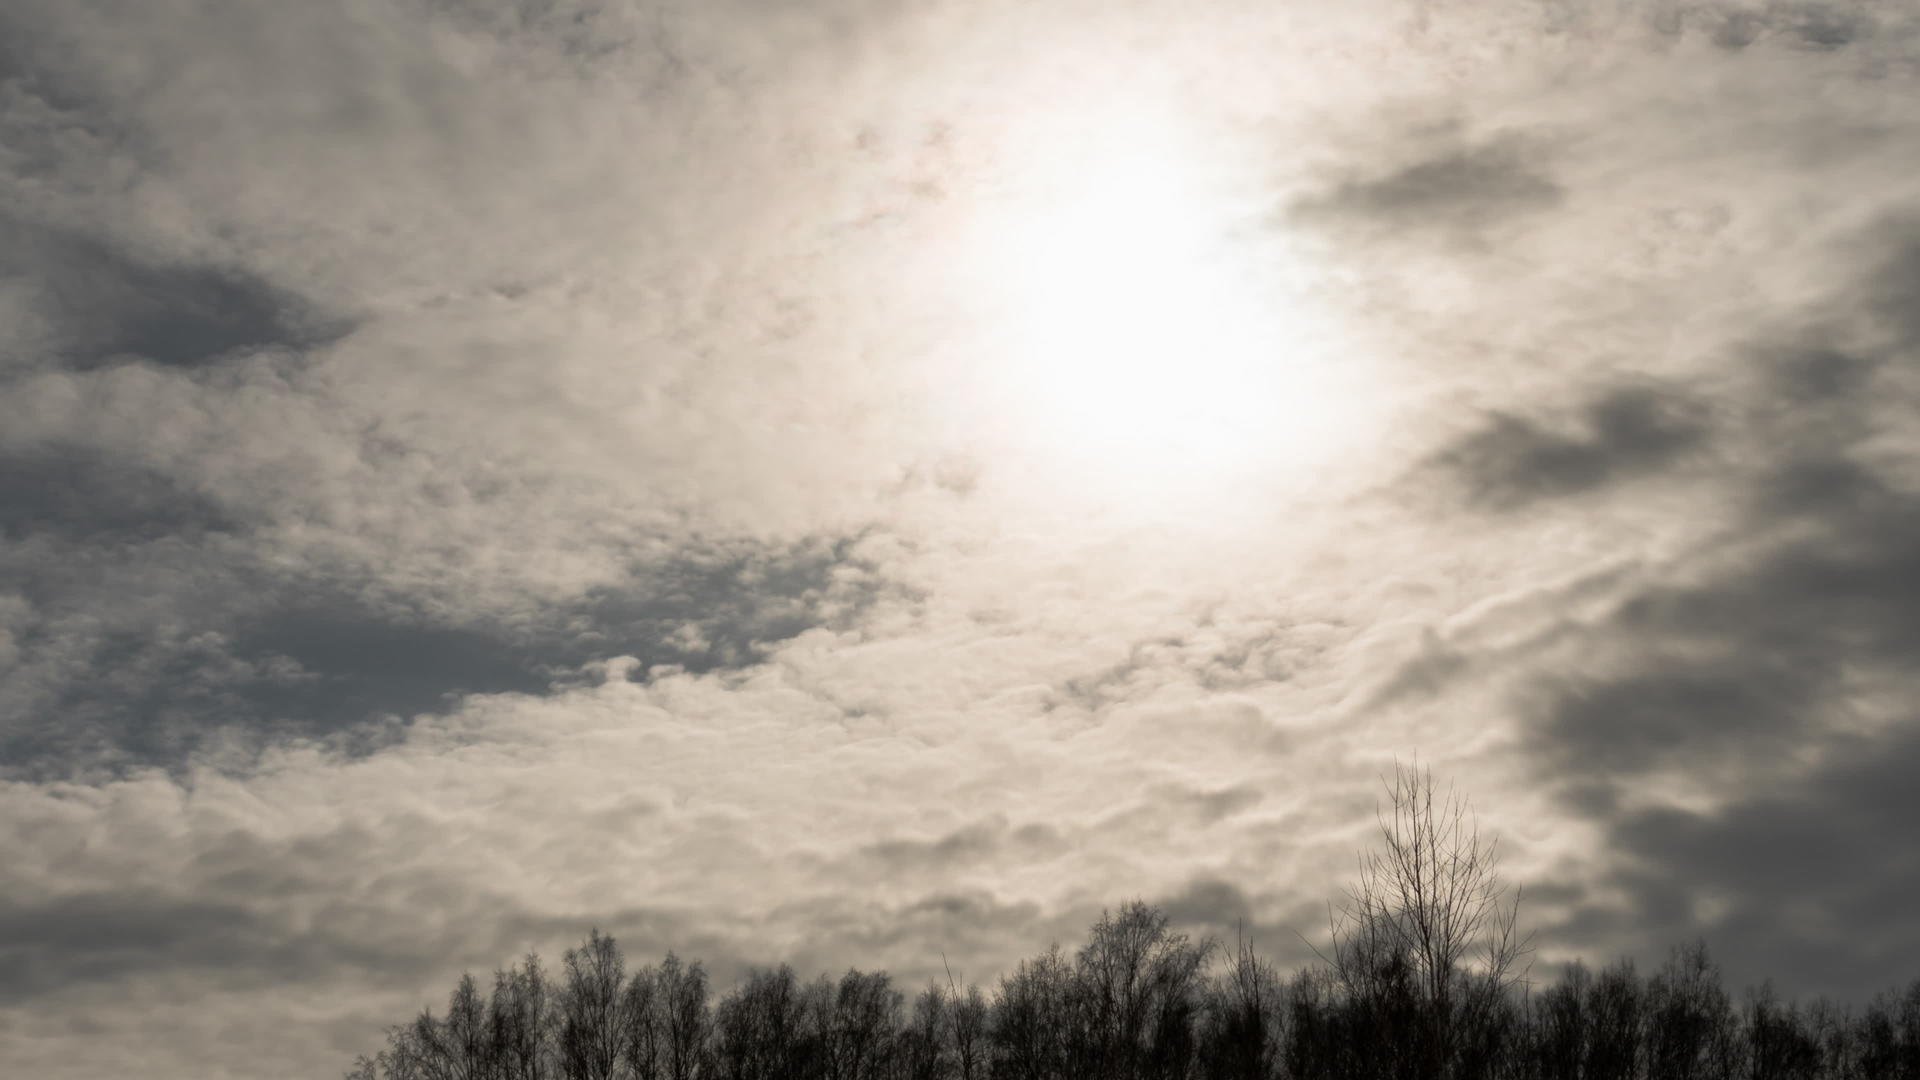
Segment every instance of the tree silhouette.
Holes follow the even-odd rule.
[[[707,1062],[709,1023],[707,1003],[708,990],[706,973],[699,961],[686,966],[670,951],[658,970],[657,982],[662,1033],[661,1058],[665,1080],[694,1080],[704,1072]]]
[[[1001,978],[991,995],[948,977],[906,1001],[885,972],[854,970],[804,983],[786,964],[753,970],[712,1004],[706,969],[673,955],[629,973],[616,939],[593,928],[551,979],[536,955],[493,975],[490,994],[471,974],[460,977],[438,1017],[429,1009],[387,1031],[387,1046],[347,1071],[352,1080],[1476,1080],[1920,1080],[1920,982],[1879,995],[1857,1015],[1820,999],[1805,1006],[1783,1000],[1765,982],[1734,1004],[1703,941],[1677,948],[1649,978],[1624,959],[1595,972],[1576,962],[1538,992],[1520,979],[1528,941],[1517,932],[1518,895],[1499,882],[1495,847],[1475,830],[1462,800],[1437,797],[1429,772],[1398,768],[1380,813],[1382,849],[1362,857],[1359,879],[1333,917],[1331,955],[1287,977],[1259,956],[1244,929],[1230,951],[1177,933],[1164,911],[1136,899],[1104,913],[1071,954],[1056,944]]]
[[[567,1080],[613,1080],[622,1062],[623,1045],[632,1026],[626,1014],[627,999],[623,958],[613,939],[593,928],[584,947],[568,950],[564,956],[565,982],[561,997],[560,1054],[562,1076]]]
[[[1400,765],[1387,785],[1388,803],[1378,811],[1382,848],[1361,856],[1359,877],[1331,921],[1332,969],[1347,997],[1368,1007],[1367,1022],[1403,1077],[1478,1075],[1484,1069],[1468,1067],[1468,1056],[1483,1057],[1490,1029],[1503,1023],[1502,1004],[1524,973],[1520,966],[1530,947],[1530,938],[1517,933],[1519,889],[1510,894],[1498,873],[1498,841],[1483,838],[1463,799],[1451,793],[1439,800],[1430,770]]]
[[[1229,968],[1216,979],[1203,1014],[1201,1072],[1205,1080],[1261,1080],[1276,1075],[1283,1047],[1285,1015],[1285,988],[1272,965],[1259,958],[1243,929],[1229,958]]]

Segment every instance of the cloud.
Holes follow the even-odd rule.
[[[1720,656],[1706,662],[1646,657],[1644,670],[1632,675],[1557,688],[1536,733],[1542,752],[1553,754],[1562,769],[1589,781],[1619,777],[1740,756],[1776,754],[1815,719],[1810,713],[1818,698],[1808,683],[1819,676],[1812,672],[1799,676]]]
[[[18,616],[14,693],[0,697],[0,741],[15,774],[56,775],[93,768],[182,767],[203,751],[248,754],[272,739],[340,737],[368,751],[389,744],[396,734],[390,724],[445,711],[469,693],[540,693],[585,666],[620,656],[635,657],[641,674],[659,665],[697,673],[745,667],[764,660],[770,649],[813,629],[851,629],[877,604],[912,604],[914,594],[850,538],[776,545],[735,542],[635,566],[623,582],[564,600],[518,620],[426,609],[404,597],[383,601],[359,593],[353,580],[277,581],[256,565],[216,567],[208,554],[187,549],[198,611],[169,598],[157,612],[128,611],[110,622],[84,616],[93,599],[77,586],[27,581],[38,560],[27,559],[13,582],[36,597]],[[115,534],[110,548],[149,589],[158,566],[135,539]],[[112,507],[84,525],[97,538],[122,507]],[[179,552],[180,530],[162,530],[149,542]]]
[[[1324,192],[1295,201],[1292,215],[1307,222],[1352,223],[1388,229],[1472,233],[1554,207],[1563,197],[1563,189],[1533,161],[1539,152],[1526,141],[1511,135],[1471,143],[1450,135],[1424,156],[1373,175],[1343,180]]]
[[[1682,17],[1686,23],[1706,30],[1715,46],[1730,50],[1742,50],[1763,42],[1779,41],[1796,48],[1827,50],[1845,48],[1873,35],[1877,24],[1873,12],[1831,4],[1776,2],[1759,5],[1699,5],[1687,10]]]
[[[981,860],[1003,855],[1013,859],[1042,859],[1059,855],[1067,848],[1067,842],[1056,827],[1043,823],[1028,823],[1014,828],[1003,815],[995,814],[930,840],[892,839],[878,841],[864,848],[861,853],[872,860],[884,873],[949,872]]]
[[[1494,509],[1514,509],[1544,499],[1582,494],[1671,465],[1702,444],[1708,432],[1697,406],[1684,395],[1638,387],[1608,391],[1583,408],[1584,433],[1559,433],[1524,418],[1498,415],[1483,429],[1441,452],[1436,463],[1462,477],[1473,500]]]
[[[213,500],[183,487],[171,477],[130,463],[113,461],[80,449],[51,447],[36,452],[0,457],[0,528],[12,541],[44,537],[64,545],[118,545],[148,542],[171,536],[189,536],[231,531],[240,525]]]
[[[52,228],[0,217],[0,279],[12,279],[26,294],[14,302],[30,306],[43,328],[34,348],[9,349],[11,363],[50,362],[85,369],[133,355],[167,367],[209,364],[239,349],[312,348],[344,334],[351,326],[340,316],[327,314],[241,269],[205,265],[152,263],[100,241]]]
[[[30,5],[12,13],[1,118],[10,137],[0,305],[9,316],[0,442],[0,595],[7,596],[8,687],[0,693],[0,740],[11,775],[180,765],[213,747],[245,757],[276,739],[345,736],[366,750],[392,742],[387,719],[445,710],[464,692],[542,692],[554,678],[617,655],[698,672],[755,664],[771,645],[816,627],[848,628],[878,603],[911,602],[862,531],[910,458],[874,452],[862,405],[788,357],[818,300],[708,251],[753,234],[734,228],[714,185],[642,163],[655,141],[632,132],[652,111],[601,95],[607,76],[685,115],[806,124],[654,75],[673,68],[699,85],[733,40],[684,13],[495,18],[484,11],[307,9],[292,26],[223,4],[181,2],[133,28],[88,6]],[[659,160],[717,163],[765,144],[697,137]],[[641,241],[648,229],[684,227],[715,209],[698,244]],[[796,226],[781,222],[768,248],[735,245],[735,255],[784,257]],[[808,438],[831,417],[836,440]],[[572,253],[533,266],[556,243]]]
[[[265,1060],[290,1062],[329,1039],[364,1033],[442,993],[445,974],[463,964],[483,971],[531,947],[553,956],[591,922],[616,934],[636,960],[673,950],[706,960],[724,983],[752,964],[787,959],[805,971],[884,966],[907,986],[938,976],[944,948],[963,979],[990,980],[1051,940],[1075,943],[1101,908],[1129,895],[1185,897],[1178,910],[1195,926],[1251,910],[1277,941],[1278,914],[1301,905],[1291,883],[1224,909],[1220,887],[1188,887],[1189,878],[1220,881],[1219,854],[1238,850],[1266,802],[1255,779],[1214,787],[1185,780],[1234,773],[1237,750],[1208,740],[1168,739],[1159,761],[1142,761],[1105,729],[1064,735],[1039,722],[1036,701],[991,725],[978,722],[995,695],[983,692],[969,722],[926,709],[910,688],[948,678],[1027,679],[1021,672],[954,671],[954,650],[926,644],[821,651],[816,628],[751,667],[634,680],[631,660],[542,694],[472,694],[368,756],[279,743],[236,771],[211,758],[178,775],[132,769],[116,780],[0,784],[0,853],[15,868],[0,933],[10,965],[9,1007],[21,1014],[80,1009],[111,1034],[76,1067],[92,1067],[181,980],[192,981],[207,1014],[181,1028],[202,1033],[233,1009],[294,1008],[307,992],[351,999],[361,1027],[309,1027]],[[877,706],[864,716],[833,704],[862,681]],[[1122,814],[1086,792],[1142,792]],[[1191,821],[1215,831],[1219,852],[1195,849]],[[185,1042],[163,1053],[192,1058]],[[79,942],[89,925],[110,931]],[[1178,722],[1179,711],[1143,722]]]
[[[1562,786],[1570,803],[1602,824],[1622,866],[1608,879],[1630,902],[1608,926],[1658,939],[1691,928],[1705,932],[1749,978],[1764,974],[1829,991],[1894,979],[1880,946],[1902,935],[1903,869],[1869,853],[1900,849],[1897,806],[1887,778],[1920,767],[1905,704],[1914,689],[1905,659],[1920,642],[1913,592],[1917,516],[1910,495],[1851,500],[1832,480],[1819,484],[1819,500],[1793,499],[1796,518],[1767,524],[1801,534],[1698,584],[1650,589],[1630,597],[1616,618],[1595,627],[1581,651],[1624,656],[1593,675],[1535,685],[1521,700],[1535,703],[1530,744],[1541,774]],[[1669,893],[1684,867],[1687,895],[1709,897],[1698,904],[1679,904]],[[1662,790],[1682,796],[1678,807],[1651,794]],[[1784,507],[1776,493],[1761,505],[1778,514]]]
[[[107,983],[161,972],[216,973],[223,981],[295,982],[325,973],[328,967],[351,961],[356,968],[397,961],[400,957],[313,936],[290,935],[288,926],[237,905],[105,893],[62,897],[57,903],[35,906],[13,905],[0,912],[0,954],[7,962],[7,977],[0,984],[0,1002],[13,1004],[58,993],[76,985]]]
[[[1902,289],[1910,236],[1899,228],[1838,238],[1835,279],[1800,312],[1726,339],[1712,429],[1664,418],[1662,398],[1605,396],[1587,408],[1590,435],[1562,436],[1507,421],[1438,457],[1508,513],[1528,522],[1566,521],[1567,508],[1551,500],[1667,470],[1667,492],[1700,515],[1693,538],[1627,572],[1538,588],[1531,601],[1488,608],[1429,635],[1421,655],[1404,663],[1377,708],[1463,700],[1478,687],[1514,713],[1517,758],[1570,816],[1598,831],[1597,855],[1544,868],[1543,942],[1558,949],[1621,949],[1652,959],[1671,941],[1703,933],[1738,981],[1770,976],[1805,991],[1860,995],[1901,977],[1879,948],[1907,937],[1898,898],[1911,890],[1907,866],[1870,853],[1897,850],[1901,804],[1890,778],[1920,765],[1908,729],[1914,684],[1906,659],[1920,643],[1913,582],[1920,581],[1920,508],[1905,464],[1915,417],[1900,385],[1918,338],[1890,295]],[[1672,469],[1710,435],[1713,451],[1695,470]]]
[[[1907,899],[1920,884],[1920,869],[1899,840],[1917,808],[1907,778],[1920,760],[1920,747],[1909,730],[1877,738],[1839,740],[1811,768],[1709,811],[1646,808],[1623,814],[1614,822],[1609,837],[1630,859],[1608,876],[1607,885],[1629,900],[1623,908],[1581,903],[1555,932],[1592,944],[1640,939],[1649,953],[1654,943],[1704,933],[1737,984],[1789,977],[1804,992],[1857,996],[1867,989],[1892,989],[1913,977],[1902,960],[1916,944]]]
[[[900,981],[992,977],[1131,896],[1161,903],[1185,932],[1228,936],[1243,921],[1270,955],[1295,962],[1371,833],[1378,773],[1414,753],[1468,790],[1539,897],[1550,948],[1601,957],[1711,930],[1790,986],[1856,994],[1887,970],[1826,936],[1833,923],[1906,942],[1893,901],[1912,885],[1895,835],[1914,634],[1916,254],[1909,27],[1886,7],[1653,5],[1612,15],[1529,4],[1361,5],[1305,20],[1260,6],[1064,15],[1024,5],[509,4],[24,0],[0,16],[0,638],[0,1068],[38,1077],[331,1075],[458,977],[610,929],[637,960],[674,948],[727,978],[753,963],[891,969]],[[1291,409],[1389,417],[1340,452],[1187,483],[1174,500],[1104,460],[1078,474],[1012,453],[984,373],[1007,329],[984,296],[1019,250],[983,255],[981,237],[1083,185],[1090,118],[1114,117],[1114,157],[1154,169],[1161,149],[1127,142],[1133,118],[1160,115],[1191,138],[1195,198],[1218,201],[1199,246],[1288,318],[1253,363],[1339,367]],[[1810,822],[1847,830],[1822,849]]]

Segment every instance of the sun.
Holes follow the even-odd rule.
[[[1019,161],[999,201],[982,218],[975,237],[981,287],[992,295],[982,380],[1004,453],[1022,469],[1057,485],[1157,497],[1239,483],[1252,474],[1312,468],[1316,451],[1336,443],[1348,399],[1326,325],[1305,300],[1305,271],[1222,163],[1176,116],[1135,103],[1080,110],[1018,146]]]
[[[1259,329],[1204,208],[1185,187],[1176,162],[1132,152],[1089,164],[1083,177],[1019,228],[1008,270],[1012,386],[1060,441],[1100,455],[1191,455],[1233,438],[1247,416],[1246,395],[1259,380]]]

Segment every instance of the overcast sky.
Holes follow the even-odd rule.
[[[459,977],[609,930],[634,957],[703,957],[723,987],[747,963],[882,967],[915,986],[948,959],[983,984],[1126,898],[1156,901],[1195,934],[1248,922],[1271,955],[1295,962],[1371,836],[1380,773],[1414,756],[1471,798],[1525,893],[1542,963],[1640,957],[1703,934],[1736,985],[1771,974],[1786,993],[1864,997],[1920,972],[1920,785],[1920,18],[1909,3],[941,1],[7,0],[0,33],[0,1073],[44,1079],[330,1077]]]

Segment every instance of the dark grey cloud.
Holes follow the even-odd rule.
[[[138,518],[125,522],[113,508],[76,514],[66,529],[89,536],[158,534],[142,543],[188,556],[185,567],[148,566],[133,544],[129,572],[136,584],[149,574],[193,575],[201,607],[170,604],[154,619],[99,620],[85,578],[36,577],[40,558],[0,568],[0,588],[10,584],[34,600],[34,621],[19,643],[23,669],[40,671],[36,692],[21,691],[0,715],[0,767],[16,776],[54,776],[76,767],[182,766],[196,751],[213,746],[244,755],[286,738],[325,738],[347,752],[370,752],[404,733],[390,721],[446,710],[466,693],[544,693],[587,664],[619,656],[638,657],[637,678],[660,664],[696,673],[757,664],[777,645],[813,628],[851,628],[878,602],[912,593],[855,550],[858,537],[818,538],[782,544],[722,540],[635,567],[625,584],[545,607],[517,620],[436,611],[403,595],[380,600],[369,583],[346,579],[290,580],[243,546],[196,549],[189,532],[168,533],[159,520]]]
[[[1203,616],[1197,626],[1187,633],[1159,634],[1127,643],[1125,658],[1061,680],[1049,689],[1048,708],[1082,708],[1095,711],[1134,700],[1156,683],[1172,679],[1191,680],[1208,691],[1229,692],[1289,680],[1302,662],[1321,647],[1316,623],[1264,614],[1232,626],[1216,626],[1211,616]]]
[[[1910,841],[1912,822],[1920,818],[1920,789],[1911,780],[1920,764],[1920,730],[1909,721],[1885,736],[1838,740],[1823,762],[1801,775],[1707,812],[1653,807],[1623,814],[1612,823],[1611,839],[1632,861],[1610,881],[1634,899],[1625,909],[1583,904],[1551,933],[1568,940],[1616,948],[1619,941],[1639,941],[1649,954],[1666,942],[1703,934],[1738,983],[1773,976],[1799,993],[1830,993],[1857,1000],[1912,978],[1912,958],[1920,953],[1920,928],[1911,917],[1914,895],[1920,895],[1920,858]]]
[[[1695,394],[1640,387],[1606,392],[1582,408],[1578,426],[1504,416],[1428,461],[1463,481],[1475,503],[1515,514],[1578,515],[1583,504],[1572,499],[1700,461],[1687,490],[1723,524],[1675,563],[1596,575],[1552,601],[1599,614],[1543,620],[1533,634],[1476,651],[1474,634],[1431,635],[1423,652],[1385,680],[1378,704],[1435,697],[1468,678],[1514,664],[1513,703],[1535,779],[1607,838],[1598,879],[1529,881],[1529,895],[1558,913],[1540,928],[1548,944],[1657,959],[1669,944],[1704,934],[1739,980],[1773,976],[1794,993],[1830,992],[1858,999],[1911,972],[1913,867],[1905,855],[1912,809],[1898,778],[1920,773],[1920,742],[1898,703],[1914,692],[1911,658],[1920,648],[1920,494],[1877,443],[1914,422],[1907,386],[1920,338],[1910,299],[1920,295],[1920,241],[1901,218],[1843,247],[1832,293],[1807,309],[1746,333],[1721,358],[1726,376],[1711,409]],[[1661,802],[1678,784],[1717,806],[1703,812]]]
[[[1878,323],[1893,335],[1894,347],[1902,350],[1920,347],[1920,306],[1914,299],[1920,295],[1920,214],[1908,219],[1886,223],[1881,232],[1882,253],[1862,286],[1860,299],[1866,316]]]
[[[250,881],[207,883],[215,898],[153,896],[127,891],[77,893],[35,903],[12,901],[0,905],[0,1003],[10,1004],[151,975],[200,974],[226,986],[273,988],[342,981],[364,993],[446,980],[463,965],[483,972],[512,961],[529,951],[576,944],[583,931],[578,920],[527,910],[504,895],[454,895],[430,878],[409,884],[411,907],[395,904],[384,887],[359,896],[336,897],[311,918],[294,911],[339,888],[323,874],[351,865],[336,861],[350,852],[317,850],[355,839],[350,832],[299,845],[247,852]],[[681,912],[630,906],[601,912],[599,925],[620,937],[634,963],[652,962],[671,948],[722,973],[744,968],[746,962],[723,937],[694,929]],[[249,895],[232,888],[237,884],[256,884],[276,868],[300,878],[294,885],[267,880],[265,890]]]
[[[1474,501],[1491,509],[1517,509],[1541,500],[1592,492],[1624,479],[1655,472],[1703,445],[1709,431],[1699,404],[1684,394],[1640,387],[1609,390],[1584,406],[1578,430],[1559,431],[1529,418],[1498,414],[1485,427],[1438,454],[1433,463],[1461,478]]]
[[[1312,222],[1352,222],[1402,229],[1480,230],[1512,218],[1551,208],[1563,199],[1563,189],[1538,162],[1539,150],[1515,136],[1462,144],[1451,136],[1442,148],[1413,162],[1361,174],[1334,184],[1329,190],[1296,201],[1291,209],[1296,218]]]
[[[425,970],[429,960],[325,930],[297,931],[288,919],[272,918],[242,903],[188,898],[172,899],[119,891],[64,896],[44,904],[10,903],[0,909],[0,1003],[11,1004],[78,986],[106,984],[145,974],[184,972],[215,973],[224,982],[256,985],[295,984],[318,977],[378,971],[388,976]]]
[[[526,911],[505,895],[450,884],[418,869],[367,866],[365,854],[382,840],[361,826],[347,824],[293,838],[269,839],[243,828],[199,839],[189,866],[190,890],[90,889],[0,903],[0,1000],[17,1001],[86,986],[108,986],[145,975],[194,970],[228,985],[271,986],[346,978],[368,991],[442,975],[449,961],[492,965],[537,943],[574,934],[573,924]],[[411,819],[385,823],[391,828],[415,831],[432,827]],[[635,912],[626,912],[622,925],[641,923]]]
[[[0,9],[0,132],[5,135],[7,173],[51,186],[70,183],[79,188],[100,180],[101,156],[118,155],[123,166],[132,159],[149,159],[151,146],[144,145],[131,118],[110,108],[92,77],[94,68],[83,60],[70,36],[51,31],[31,2]],[[0,214],[0,232],[20,227],[11,214]],[[90,162],[96,170],[92,176],[85,169]]]
[[[1781,43],[1790,47],[1821,51],[1839,49],[1872,36],[1876,26],[1872,13],[1851,6],[1829,3],[1775,3],[1759,6],[1701,5],[1690,10],[1680,25],[1687,29],[1697,28],[1705,32],[1716,46],[1737,52],[1762,43]]]
[[[883,567],[856,552],[864,533],[835,537],[814,537],[776,546],[718,539],[706,551],[690,548],[673,559],[636,567],[630,584],[596,590],[560,621],[571,631],[570,644],[595,659],[613,655],[634,655],[641,661],[640,672],[658,663],[679,666],[692,673],[743,666],[763,659],[771,646],[818,627],[847,629],[875,604],[889,598],[911,600],[917,595],[912,588],[888,576]]]
[[[1834,673],[1777,669],[1758,658],[1722,656],[1702,661],[1675,656],[1644,657],[1642,669],[1624,677],[1571,683],[1556,688],[1534,731],[1540,753],[1553,756],[1562,768],[1584,778],[1627,775],[1735,756],[1779,753],[1793,736],[1802,735],[1817,721],[1812,712],[1823,684]]]
[[[996,815],[929,839],[892,838],[875,842],[862,848],[858,854],[885,874],[943,873],[1005,855],[1025,859],[1050,857],[1063,851],[1068,846],[1057,828],[1041,822],[1014,826],[1004,816]]]
[[[1265,792],[1254,786],[1246,784],[1240,784],[1207,791],[1180,791],[1180,797],[1196,814],[1202,824],[1211,825],[1257,805],[1265,799]]]
[[[1240,886],[1220,878],[1202,877],[1193,880],[1181,891],[1163,899],[1157,904],[1175,926],[1202,927],[1210,934],[1221,928],[1250,921],[1255,916],[1253,902]]]
[[[1920,492],[1861,450],[1892,423],[1911,421],[1911,406],[1890,391],[1920,344],[1920,326],[1890,297],[1920,284],[1911,234],[1894,234],[1891,256],[1862,256],[1865,272],[1840,287],[1803,328],[1735,357],[1764,375],[1741,436],[1751,448],[1723,480],[1736,516],[1730,528],[1672,578],[1636,586],[1601,620],[1585,629],[1571,669],[1529,679],[1519,694],[1529,754],[1568,807],[1602,826],[1618,864],[1608,878],[1625,905],[1584,904],[1548,932],[1571,944],[1643,941],[1646,954],[1700,932],[1737,963],[1742,979],[1771,974],[1796,992],[1831,992],[1858,997],[1909,974],[1917,938],[1909,914],[1920,876],[1908,839],[1917,810],[1909,778],[1920,773],[1920,735],[1896,702],[1914,690],[1911,659],[1920,649]],[[1705,791],[1717,807],[1703,812],[1649,801],[1659,777],[1679,777]],[[1889,250],[1877,239],[1858,251]]]
[[[949,957],[959,979],[985,983],[1010,972],[1013,964],[1057,944],[1070,953],[1084,943],[1088,931],[1101,916],[1129,898],[1116,896],[1046,908],[1030,902],[1003,902],[987,891],[942,891],[897,904],[881,904],[854,898],[818,898],[782,906],[771,921],[797,920],[826,934],[824,940],[811,940],[790,957],[759,959],[786,959],[801,971],[831,969],[839,956],[889,958],[897,977],[942,973],[941,952]],[[1170,892],[1143,898],[1167,915],[1171,928],[1199,940],[1210,939],[1230,943],[1242,932],[1256,942],[1264,956],[1292,966],[1312,955],[1294,929],[1312,930],[1325,911],[1315,906],[1282,901],[1277,893],[1247,890],[1222,878],[1205,874],[1193,877]],[[967,961],[980,956],[1006,957],[1003,970],[983,970]]]
[[[892,905],[866,900],[855,890],[836,897],[816,897],[781,905],[768,916],[771,923],[808,926],[808,936],[789,958],[757,957],[758,964],[786,958],[800,972],[842,969],[850,956],[863,967],[888,967],[897,978],[908,979],[941,971],[941,952],[952,958],[956,978],[986,983],[1000,972],[981,970],[974,958],[1005,954],[1010,942],[1016,955],[1044,950],[1050,942],[1070,940],[1092,921],[1085,910],[1049,911],[1029,901],[1003,902],[988,890],[942,890]]]
[[[1075,707],[1096,711],[1131,700],[1139,690],[1134,681],[1161,668],[1181,664],[1184,639],[1176,635],[1161,635],[1149,639],[1130,643],[1126,659],[1084,674],[1070,677],[1051,689],[1048,702],[1050,708]]]
[[[344,719],[391,713],[406,716],[435,709],[449,696],[470,693],[537,693],[549,685],[533,648],[515,642],[507,632],[492,627],[437,623],[432,620],[344,604],[283,607],[243,624],[239,635],[248,650],[292,659],[312,678],[290,688],[284,707],[339,712]]]
[[[1211,939],[1229,949],[1242,939],[1252,942],[1260,956],[1285,971],[1301,970],[1317,961],[1309,941],[1323,933],[1327,912],[1322,900],[1304,901],[1268,890],[1250,889],[1223,878],[1204,874],[1192,878],[1179,889],[1154,899],[1155,905],[1166,914],[1171,926],[1197,940]]]
[[[224,635],[116,630],[85,638],[46,641],[54,649],[82,643],[86,654],[77,663],[47,679],[43,694],[10,717],[0,741],[0,767],[11,777],[56,777],[78,766],[115,769],[152,764],[179,766],[210,741],[236,735],[253,742],[276,735],[312,733],[318,727],[294,723],[258,709],[262,699],[274,700],[276,688],[303,683],[307,675],[283,657],[238,656]],[[35,662],[40,641],[30,636],[23,651],[29,664]]]
[[[62,897],[57,903],[34,905],[9,903],[0,913],[0,1002],[12,1003],[77,983],[108,981],[134,972],[175,969],[189,955],[200,963],[229,967],[250,940],[258,946],[271,938],[248,911],[233,905],[190,900],[167,901],[115,892]]]
[[[82,448],[58,446],[11,454],[0,453],[0,535],[14,540],[41,535],[63,544],[122,546],[172,537],[190,537],[236,530],[241,523],[219,502],[160,471]]]
[[[1582,805],[1604,810],[1651,773],[1676,769],[1738,766],[1755,770],[1827,741],[1834,710],[1846,711],[1848,678],[1866,672],[1901,674],[1920,645],[1920,498],[1895,494],[1858,465],[1816,459],[1782,465],[1755,479],[1753,530],[1780,528],[1791,518],[1810,532],[1779,544],[1703,583],[1644,588],[1592,632],[1597,651],[1626,650],[1625,664],[1597,674],[1549,677],[1526,691],[1533,751],[1556,782],[1567,783]]]
[[[844,872],[864,877],[875,876],[897,881],[918,878],[942,879],[970,871],[989,870],[996,866],[1041,864],[1072,852],[1074,843],[1067,831],[1052,824],[1034,821],[1015,825],[1005,815],[996,813],[938,835],[927,837],[889,837],[860,847],[843,865]]]
[[[241,267],[161,261],[136,254],[104,239],[0,216],[0,277],[26,283],[35,313],[49,326],[48,357],[7,357],[9,366],[49,361],[84,369],[133,356],[169,367],[202,367],[242,349],[309,348],[345,335],[353,323],[343,315],[327,311]]]
[[[1846,399],[1863,388],[1866,382],[1880,365],[1878,360],[1855,351],[1820,342],[1817,338],[1804,348],[1783,348],[1767,358],[1773,365],[1775,384],[1781,393],[1795,404]]]

